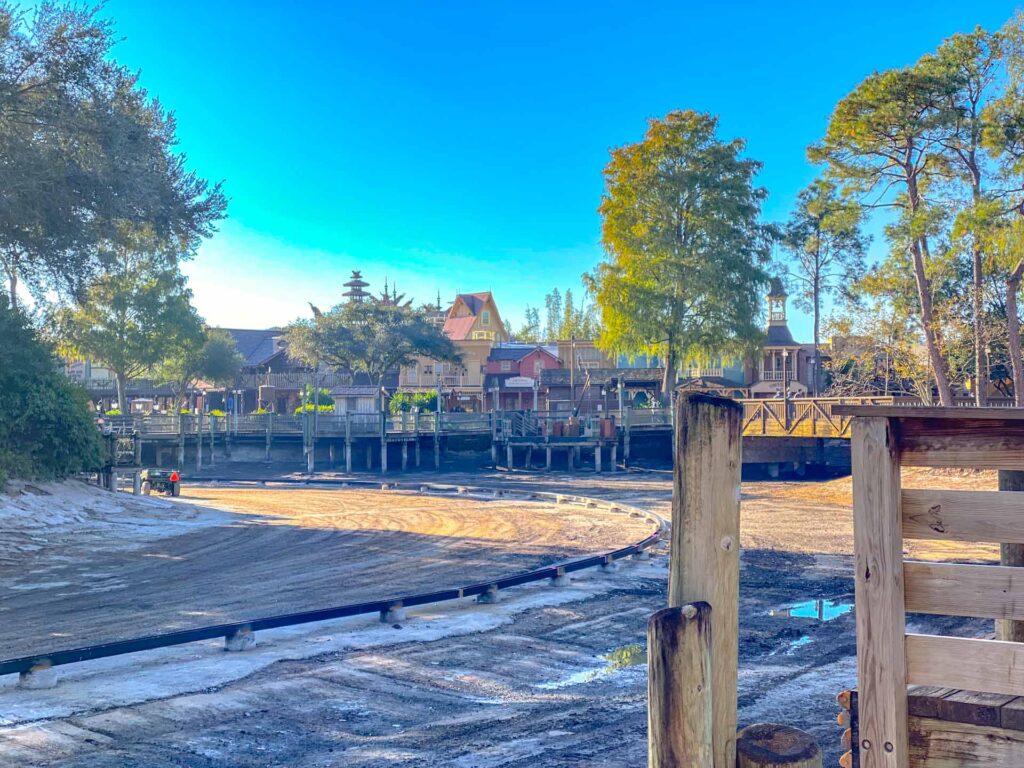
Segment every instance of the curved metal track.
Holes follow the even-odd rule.
[[[254,618],[244,621],[212,625],[63,650],[49,651],[30,656],[0,660],[0,675],[17,673],[223,637],[228,638],[245,633],[346,617],[386,612],[392,609],[419,606],[477,596],[493,591],[554,578],[578,571],[607,564],[639,553],[657,544],[669,527],[667,522],[655,513],[619,503],[575,495],[429,483],[376,482],[367,480],[346,480],[290,478],[265,481],[244,481],[225,479],[203,479],[203,484],[274,485],[335,486],[343,488],[369,488],[443,494],[483,494],[501,498],[550,501],[606,510],[646,518],[657,526],[657,530],[642,541],[605,553],[487,581],[450,589],[300,612]]]

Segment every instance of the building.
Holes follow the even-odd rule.
[[[541,375],[544,370],[561,368],[562,361],[551,348],[534,344],[506,343],[492,348],[485,364],[485,408],[503,410],[520,410],[524,409],[547,410],[547,391],[541,387]]]
[[[602,368],[580,369],[561,368],[543,370],[541,376],[541,389],[546,393],[548,410],[568,415],[574,411],[587,414],[619,409],[621,391],[621,402],[623,406],[636,408],[645,407],[660,398],[664,370],[660,368]]]
[[[440,362],[421,356],[412,364],[402,368],[399,375],[398,388],[402,391],[440,390],[445,410],[478,411],[484,410],[484,383],[487,360],[492,348],[497,344],[507,342],[509,337],[491,292],[457,294],[452,305],[444,316],[443,330],[455,344],[463,360],[458,364]]]
[[[749,391],[752,397],[768,397],[779,396],[785,393],[791,396],[806,396],[812,390],[814,350],[813,344],[802,344],[795,341],[787,324],[787,295],[779,278],[772,278],[767,298],[768,310],[768,324],[765,341],[754,362]]]
[[[377,413],[378,409],[377,402],[377,386],[365,384],[338,385],[330,390],[330,395],[334,402],[334,413],[343,415],[347,413]]]

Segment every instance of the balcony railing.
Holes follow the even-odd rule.
[[[787,370],[784,372],[780,370],[776,371],[765,370],[761,372],[760,377],[761,381],[783,381],[783,377],[785,374],[785,381],[792,381],[794,377],[793,371]]]
[[[715,368],[694,368],[684,369],[684,374],[689,378],[712,377],[723,377],[725,371],[720,367]]]

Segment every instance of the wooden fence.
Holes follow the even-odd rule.
[[[903,559],[904,539],[923,539],[1024,544],[1024,495],[1010,491],[960,491],[901,488],[901,466],[1019,470],[1024,468],[1024,411],[997,408],[866,408],[846,406],[838,409],[844,417],[853,417],[852,436],[858,671],[856,742],[845,763],[871,768],[983,765],[1010,768],[1024,765],[1024,742],[1019,731],[1001,729],[998,718],[984,726],[972,722],[953,730],[928,725],[929,720],[914,719],[914,739],[908,728],[908,685],[971,691],[970,697],[1004,705],[1024,693],[1024,644],[994,640],[906,633],[906,613],[972,617],[1016,621],[1024,620],[1024,569],[999,565],[913,562]]]

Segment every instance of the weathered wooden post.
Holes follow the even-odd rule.
[[[649,768],[713,768],[713,705],[714,689],[712,683],[712,608],[707,603],[699,602],[679,607],[664,609],[654,614],[648,624],[648,700]]]
[[[215,436],[217,420],[216,416],[211,415],[209,418],[209,436],[210,458],[209,463],[211,467],[215,465]]]
[[[351,425],[351,413],[346,410],[345,417],[345,470],[347,474],[351,474],[352,470],[352,448]]]
[[[183,468],[185,460],[185,437],[184,416],[181,412],[179,407],[178,420],[178,446],[177,465],[178,469]]]
[[[266,434],[265,455],[265,459],[268,463],[271,458],[272,435],[273,431],[273,413],[271,412],[266,414]]]
[[[712,606],[711,631],[715,643],[712,658],[714,768],[732,768],[735,762],[738,659],[738,609],[741,443],[742,406],[734,400],[700,393],[689,393],[675,399],[675,461],[669,585],[669,606],[673,608],[704,600]]]
[[[776,724],[757,724],[743,729],[737,736],[737,768],[822,768],[822,755],[820,749],[809,734],[798,729]]]
[[[1013,620],[1000,620],[995,621],[996,629],[996,639],[1005,641],[1024,642],[1024,622]],[[998,491],[1024,491],[1024,471],[1014,470],[998,470]],[[1000,547],[1000,564],[1004,566],[1012,566],[1019,567],[1024,566],[1024,545],[1002,543]]]
[[[630,439],[631,407],[627,406],[623,411],[623,462],[624,468],[628,466],[630,459]]]
[[[441,421],[440,400],[438,400],[438,408],[434,415],[433,426],[433,445],[435,469],[440,471],[440,437]]]
[[[384,474],[388,472],[388,464],[387,425],[387,413],[383,409],[380,413],[380,435],[381,457],[381,473]]]
[[[202,433],[203,429],[203,413],[200,408],[196,417],[196,470],[201,472],[202,464],[203,442],[203,437]]]

